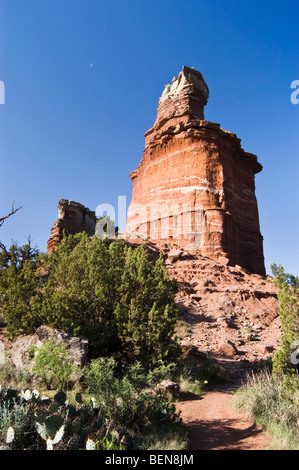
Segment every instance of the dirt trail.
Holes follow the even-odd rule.
[[[177,280],[179,288],[177,301],[182,310],[187,332],[182,342],[182,346],[186,352],[191,351],[191,359],[201,361],[192,352],[194,348],[211,358],[224,369],[227,379],[225,386],[214,388],[198,399],[182,402],[175,407],[181,411],[181,417],[189,430],[190,450],[264,450],[270,445],[271,437],[247,418],[244,414],[232,408],[232,389],[236,389],[247,376],[259,368],[261,359],[266,362],[279,347],[281,339],[281,327],[277,311],[278,305],[277,294],[271,278],[266,278],[248,273],[239,266],[228,266],[196,254],[184,252],[177,261],[169,260],[167,264],[170,275]]]
[[[245,413],[240,412],[233,407],[233,394],[246,380],[252,370],[250,362],[245,368],[242,362],[226,358],[221,358],[217,357],[217,363],[225,372],[227,379],[225,383],[219,384],[207,391],[204,395],[176,403],[177,412],[181,410],[181,416],[187,428],[189,436],[189,450],[266,450],[270,444],[272,437],[259,426],[256,426],[253,422],[249,420]]]
[[[198,399],[182,402],[177,405],[177,411],[181,410],[181,416],[187,427],[189,434],[190,443],[189,448],[192,450],[265,450],[271,441],[271,436],[253,423],[249,421],[245,415],[232,408],[232,393],[228,390],[224,388],[209,392]]]

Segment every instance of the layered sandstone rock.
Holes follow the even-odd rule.
[[[90,236],[95,235],[96,219],[95,212],[91,211],[83,205],[76,202],[63,199],[61,199],[58,204],[58,219],[53,226],[51,230],[51,236],[47,244],[48,253],[50,253],[57,248],[64,234],[66,235],[75,235],[76,233],[85,232]]]
[[[254,273],[265,275],[263,248],[263,239],[260,232],[258,209],[255,194],[255,174],[263,170],[256,156],[244,151],[236,135],[220,128],[220,124],[204,121],[204,108],[209,96],[209,90],[200,72],[184,66],[178,77],[173,79],[172,85],[167,85],[159,101],[156,123],[145,135],[145,148],[143,157],[137,169],[130,174],[133,184],[132,200],[128,211],[127,230],[127,239],[135,239],[160,240],[174,243],[178,246],[213,258],[223,257],[231,265],[239,265]]]

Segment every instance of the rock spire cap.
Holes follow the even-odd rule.
[[[209,96],[209,89],[200,72],[196,70],[192,67],[183,66],[183,70],[179,73],[178,78],[174,77],[171,84],[167,84],[159,100],[159,104],[161,104],[167,100],[177,98],[179,95],[187,93],[187,94],[200,95],[204,102],[207,103]]]

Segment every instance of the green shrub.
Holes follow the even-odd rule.
[[[281,450],[299,450],[299,409],[296,404],[292,404],[286,398],[284,385],[282,381],[274,380],[271,374],[266,369],[262,373],[249,377],[246,383],[238,389],[234,396],[233,402],[235,407],[243,411],[258,424],[263,426],[274,438],[270,448]]]
[[[30,242],[22,247],[14,243],[8,251],[2,244],[0,247],[0,293],[1,315],[2,320],[8,326],[7,330],[11,337],[33,330],[38,321],[40,310],[42,279],[36,275],[37,271],[39,253],[36,249],[32,249]]]
[[[155,388],[160,379],[165,377],[166,369],[169,373],[169,368],[166,366],[159,367],[148,373],[140,363],[131,364],[130,366],[123,366],[120,370],[113,359],[108,359],[99,358],[91,361],[91,363],[85,368],[84,377],[87,393],[93,397],[97,406],[104,412],[106,416],[114,422],[123,427],[129,428],[134,427],[140,430],[149,425],[167,424],[179,421],[179,417],[175,412],[175,407],[170,405],[166,397]]]
[[[84,374],[84,379],[86,387],[86,391],[91,395],[99,393],[107,394],[109,395],[111,388],[113,384],[114,374],[115,369],[117,365],[116,361],[112,358],[100,358],[93,360],[85,367]]]
[[[282,336],[280,349],[274,353],[273,362],[273,369],[272,373],[275,380],[279,381],[283,381],[285,389],[288,394],[298,395],[299,390],[298,363],[297,357],[293,358],[294,353],[296,356],[296,347],[298,350],[299,340],[299,280],[292,275],[286,274],[282,266],[277,267],[274,263],[272,266],[272,271],[275,277],[274,283],[278,288],[279,312],[282,330]]]
[[[91,356],[113,356],[124,361],[154,362],[170,355],[174,347],[172,341],[178,313],[174,298],[177,291],[176,283],[170,280],[162,256],[154,264],[147,249],[143,245],[133,249],[122,241],[99,240],[97,237],[89,238],[85,233],[63,238],[58,249],[49,256],[44,256],[41,260],[37,257],[17,264],[12,262],[3,261],[0,273],[0,295],[3,300],[3,312],[8,332],[13,336],[22,333],[32,333],[41,323],[78,335],[88,336]]]
[[[3,364],[0,364],[0,385],[4,384],[13,388],[22,388],[27,387],[30,380],[30,374],[28,370],[24,369],[17,369],[13,363],[11,359],[11,355],[10,351],[5,350],[5,360]]]
[[[77,393],[74,400],[67,399],[66,393],[61,391],[52,398],[45,397],[37,390],[20,391],[3,387],[0,391],[0,449],[29,450],[83,450],[87,447],[94,450],[110,450],[143,449],[147,446],[152,446],[163,430],[163,446],[171,445],[169,441],[175,442],[177,437],[183,447],[183,440],[186,446],[186,435],[179,416],[175,412],[175,407],[168,402],[163,396],[154,390],[145,389],[130,382],[130,374],[123,373],[119,376],[119,371],[115,371],[113,361],[108,368],[109,373],[104,380],[104,374],[105,366],[103,361],[99,361],[90,368],[93,372],[86,380],[92,387],[93,394]],[[103,388],[96,387],[97,381],[95,374],[99,379],[98,384]],[[136,373],[132,372],[131,377]]]
[[[44,386],[48,389],[54,388],[55,389],[65,389],[75,373],[79,371],[79,369],[71,360],[68,355],[67,350],[65,345],[61,344],[53,338],[45,343],[41,348],[34,346],[29,348],[29,352],[33,357],[29,362],[28,367],[30,370],[32,375],[38,382],[42,386]]]

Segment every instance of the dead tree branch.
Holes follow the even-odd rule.
[[[10,216],[14,215],[17,211],[21,209],[21,207],[20,207],[16,209],[14,207],[14,202],[13,200],[11,212],[5,216],[0,218],[0,227],[4,224],[5,220],[9,218]]]

